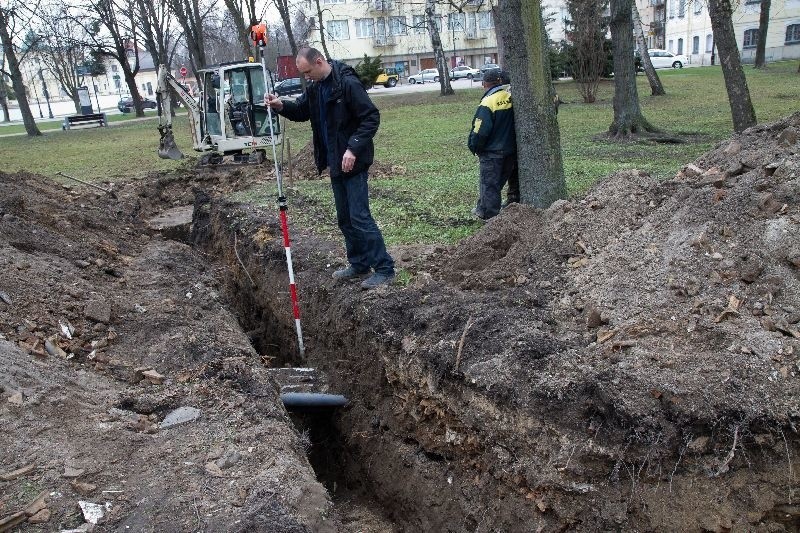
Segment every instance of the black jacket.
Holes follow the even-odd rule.
[[[320,173],[328,166],[332,178],[347,177],[367,170],[374,160],[374,149],[373,138],[379,127],[380,115],[378,110],[371,101],[353,68],[341,62],[331,60],[332,89],[327,104],[327,136],[334,161],[327,161],[328,156],[321,148],[323,144],[320,129],[320,90],[319,83],[313,82],[308,85],[306,91],[295,101],[284,101],[280,114],[293,121],[311,121],[313,134],[315,163]],[[348,147],[356,157],[353,170],[345,174],[341,168],[342,158]]]
[[[507,86],[498,85],[486,91],[475,113],[468,139],[468,147],[471,152],[478,155],[489,154],[495,154],[505,156],[516,153],[516,137],[511,96]]]

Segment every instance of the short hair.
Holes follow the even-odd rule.
[[[325,60],[324,56],[318,49],[311,47],[304,47],[298,50],[297,57],[303,57],[307,62],[311,63],[315,62],[319,58]]]

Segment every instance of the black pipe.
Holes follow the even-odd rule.
[[[287,409],[318,408],[334,408],[346,406],[349,402],[347,398],[341,395],[317,393],[295,393],[289,392],[280,394],[281,401]]]

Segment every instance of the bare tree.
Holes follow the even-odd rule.
[[[500,23],[497,28],[505,44],[505,55],[502,62],[510,69],[513,83],[513,106],[517,139],[521,201],[545,209],[556,200],[567,196],[560,143],[560,135],[554,103],[555,93],[550,76],[549,57],[540,0],[499,0],[498,7]]]
[[[436,0],[426,0],[425,15],[426,22],[433,49],[438,72],[439,72],[440,95],[445,96],[454,94],[451,84],[445,56],[437,24],[435,19],[436,15]]]
[[[609,136],[618,139],[623,139],[633,135],[658,131],[644,117],[641,111],[636,83],[634,46],[633,45],[632,0],[610,0],[612,43],[614,71],[614,84],[615,90],[613,100],[614,118],[609,130]]]
[[[233,20],[242,49],[245,58],[254,54],[254,50],[253,45],[250,39],[250,31],[252,26],[260,22],[256,8],[256,0],[224,0],[225,5]]]
[[[35,49],[37,54],[63,89],[73,102],[76,113],[80,113],[81,109],[78,88],[84,86],[85,76],[89,74],[90,52],[90,44],[91,36],[87,34],[87,30],[97,34],[98,26],[86,27],[74,24],[66,6],[62,4],[53,3],[45,6],[40,10],[39,19],[43,30],[39,32],[40,38]]]
[[[585,103],[591,103],[595,102],[600,79],[606,62],[606,53],[604,49],[605,35],[605,28],[602,22],[606,2],[599,2],[592,0],[567,0],[567,6],[572,22],[572,34],[576,60],[573,69],[573,75]]]
[[[747,128],[756,124],[756,118],[740,57],[735,35],[732,19],[733,9],[730,0],[708,0],[709,14],[714,35],[732,114],[734,131],[740,132]]]
[[[634,28],[634,33],[643,68],[648,80],[651,90],[651,96],[665,95],[666,93],[650,58],[647,45],[645,38],[638,8],[635,1],[632,4],[632,17]]]
[[[137,117],[144,117],[142,101],[135,78],[140,68],[139,52],[140,46],[135,4],[124,0],[87,0],[80,8],[72,9],[70,17],[72,22],[82,27],[89,40],[88,44],[101,55],[115,59],[121,68],[125,82],[131,96]],[[94,31],[95,26],[102,31]]]
[[[323,11],[320,5],[320,0],[314,0],[317,12],[318,19],[317,20],[317,24],[319,31],[320,41],[324,54],[326,58],[331,59],[331,57],[328,51],[326,42],[325,33],[325,29],[323,21]]]
[[[770,11],[771,4],[771,0],[761,0],[760,7],[760,15],[758,35],[754,67],[760,69],[766,66],[765,54]]]
[[[299,48],[298,47],[292,22],[291,8],[289,0],[272,0],[277,9],[282,21],[287,38],[293,55],[296,56]]]
[[[27,95],[19,63],[24,55],[15,44],[16,30],[30,27],[30,21],[39,3],[27,4],[11,0],[0,5],[0,42],[2,46],[8,73],[15,93],[26,131],[29,136],[39,136],[41,132],[36,124],[27,99]]]
[[[185,40],[194,77],[199,80],[198,70],[207,65],[203,27],[206,19],[213,8],[213,2],[207,6],[201,5],[200,0],[167,0],[168,6],[181,27]]]

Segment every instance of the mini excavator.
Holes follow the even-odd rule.
[[[169,71],[165,65],[160,65],[158,71],[157,92],[159,96],[159,132],[161,137],[158,152],[160,158],[181,160],[184,156],[175,143],[172,121],[172,104],[170,89],[175,93],[188,110],[194,150],[201,153],[199,165],[238,164],[259,164],[264,162],[267,151],[272,145],[281,145],[282,137],[278,115],[269,113],[263,102],[265,92],[273,92],[274,81],[271,72],[262,64],[251,62],[236,62],[207,67],[198,71],[199,99],[195,99],[186,88]]]

